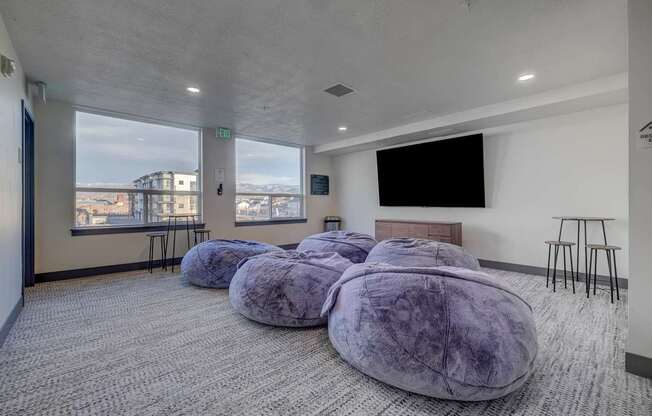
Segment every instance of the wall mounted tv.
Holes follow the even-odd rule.
[[[429,142],[425,143],[377,151],[377,162],[380,206],[453,207],[485,207],[483,148],[483,134],[476,134],[468,136]]]

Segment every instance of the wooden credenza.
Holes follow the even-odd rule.
[[[441,222],[421,221],[401,220],[379,219],[375,221],[375,236],[376,240],[381,241],[389,238],[400,237],[422,238],[454,244],[462,246],[462,222]]]

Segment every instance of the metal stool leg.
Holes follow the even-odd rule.
[[[172,272],[174,272],[175,262],[175,252],[176,238],[177,218],[176,216],[174,219],[173,238],[172,254],[171,259],[172,268]]]
[[[605,250],[605,251],[607,258],[609,272],[609,276],[610,290],[611,303],[613,303],[614,299],[613,300],[614,291],[613,278],[612,274],[611,261],[611,251],[609,250]]]
[[[197,228],[196,225],[195,217],[194,214],[192,217],[193,227],[194,241],[194,245],[197,245],[197,236],[196,232]],[[203,239],[203,234],[202,237]]]
[[[555,246],[554,263],[552,280],[553,288],[553,292],[557,291],[556,290],[556,271],[558,256],[558,246]]]
[[[590,284],[593,260],[593,249],[591,249],[590,252],[588,259],[588,267],[586,271],[587,273],[585,277],[586,285],[586,290],[587,298],[589,298],[590,294]]]
[[[593,294],[596,295],[597,285],[597,266],[598,250],[595,250],[594,257],[593,284]]]
[[[547,267],[546,284],[547,289],[549,286],[550,265],[551,250],[551,246],[552,247],[549,243],[548,248],[549,248],[548,253]]]
[[[576,290],[575,289],[575,278],[574,273],[573,264],[572,247],[569,246],[569,256],[570,260],[571,278],[573,294],[575,294]]]
[[[167,259],[168,245],[170,237],[171,219],[168,215],[168,221],[166,233],[165,237],[165,241],[164,260],[165,270],[167,270]]]
[[[616,261],[616,250],[613,250],[613,260],[614,270],[614,274],[616,289],[617,300],[620,300],[619,295],[618,277]]]
[[[150,236],[149,241],[149,248],[148,267],[148,272],[151,273],[152,273],[152,269],[153,253],[153,243],[154,239]]]
[[[567,289],[567,277],[566,258],[566,249],[563,245],[562,247],[563,257],[564,275],[564,289]]]
[[[587,282],[586,291],[587,289],[587,298],[589,297],[590,275],[590,271],[589,273],[591,261],[586,262],[589,258],[588,254],[587,241],[587,226],[586,221],[583,221],[584,237],[584,250],[585,270],[585,274],[586,272],[585,278]],[[578,268],[579,270],[579,266],[578,264]],[[579,240],[578,243],[579,245]]]
[[[186,222],[187,240],[187,245],[188,251],[191,247],[190,242],[190,227],[189,222],[190,220],[187,216],[186,218]]]
[[[580,258],[580,222],[578,219],[577,224],[577,249],[576,247],[577,255],[577,265],[576,280],[579,281]],[[570,251],[572,252],[572,248]],[[572,257],[571,255],[571,259],[572,261]]]
[[[165,257],[164,245],[164,241],[165,237],[163,236],[160,237],[161,258],[161,270],[166,270]]]

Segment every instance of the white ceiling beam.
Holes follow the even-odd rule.
[[[519,122],[584,110],[592,108],[627,102],[628,73],[616,75],[508,101],[450,114],[375,132],[315,146],[315,153],[338,154],[375,148],[428,138],[443,136]]]

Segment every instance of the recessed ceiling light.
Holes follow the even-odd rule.
[[[188,86],[187,91],[191,93],[196,94],[200,92],[200,89],[196,87],[189,87]]]
[[[347,131],[347,127],[345,126],[341,126],[337,128],[339,129],[338,130],[342,132]]]
[[[146,140],[144,138],[140,137],[136,139],[138,140],[137,141],[143,142]]]
[[[531,80],[535,78],[535,75],[532,73],[526,73],[524,74],[523,74],[518,77],[518,81],[523,82]]]

